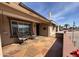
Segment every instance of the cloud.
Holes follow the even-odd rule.
[[[65,17],[59,17],[55,18],[53,17],[52,16],[53,20],[57,21],[65,19]]]
[[[57,20],[65,19],[65,17],[59,17]]]
[[[69,12],[76,9],[79,5],[79,3],[72,3],[70,4],[63,8],[65,9],[62,11],[58,11],[60,12],[56,14],[52,17],[56,18],[68,13]]]

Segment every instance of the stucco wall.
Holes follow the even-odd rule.
[[[48,25],[44,24],[40,24],[39,27],[40,27],[39,30],[39,35],[44,36],[48,36]]]
[[[39,31],[39,35],[46,36],[50,36],[55,37],[56,30],[56,26],[43,24],[40,24],[39,28],[40,26]],[[45,29],[44,30],[44,28],[45,28]]]
[[[9,22],[8,18],[5,16],[3,16],[2,23],[2,35],[1,39],[2,43],[2,46],[4,46],[8,44],[14,43],[15,42],[14,38],[10,38],[10,33]],[[0,14],[0,18],[2,17]],[[0,20],[1,22],[1,19]]]
[[[53,33],[52,34],[54,38],[56,35],[56,26],[53,26]]]
[[[48,28],[48,36],[56,37],[55,36],[56,30],[56,26],[52,25],[49,25]]]

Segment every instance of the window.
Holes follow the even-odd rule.
[[[13,37],[17,37],[17,36],[21,38],[24,38],[30,35],[31,35],[31,30],[30,32],[31,26],[31,24],[28,24],[23,22],[11,21],[10,25],[11,23],[11,36]]]
[[[28,24],[19,23],[18,25],[18,29],[19,35],[18,33],[19,37],[25,37],[30,35],[30,25]]]
[[[16,38],[18,31],[18,26],[17,22],[12,21],[11,26],[11,27],[12,36],[15,36]]]

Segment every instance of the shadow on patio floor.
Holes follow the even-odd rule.
[[[56,38],[57,36],[57,40],[56,41],[50,49],[45,56],[46,57],[62,57],[63,53],[63,35],[61,34],[57,34]]]

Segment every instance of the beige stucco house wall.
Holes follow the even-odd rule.
[[[48,35],[54,37],[55,37],[57,28],[56,29],[56,25],[52,25],[54,24],[48,26]]]
[[[8,16],[4,16],[4,20],[2,20],[2,33],[1,37],[2,41],[1,39],[3,47],[4,45],[9,44],[14,42],[16,41],[12,38],[10,38],[10,32],[9,21],[7,17]],[[2,17],[0,14],[0,18]],[[1,19],[0,20],[1,22]]]
[[[39,28],[40,26],[39,31],[40,36],[48,36],[48,25],[46,24],[40,24]]]

